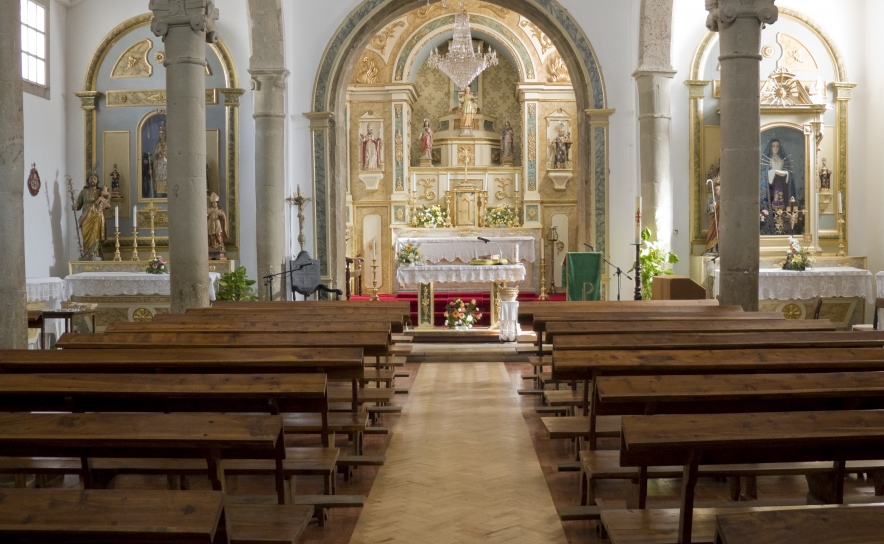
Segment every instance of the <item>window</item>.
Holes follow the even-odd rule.
[[[21,0],[21,21],[22,77],[24,81],[24,90],[45,98],[49,98],[48,49],[48,6],[39,0]]]

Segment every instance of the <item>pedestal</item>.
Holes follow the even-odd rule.
[[[434,329],[434,285],[431,281],[430,283],[420,283],[418,287],[418,330],[430,330]]]

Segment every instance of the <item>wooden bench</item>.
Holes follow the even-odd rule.
[[[567,350],[642,349],[663,349],[672,350],[695,349],[753,349],[802,348],[813,347],[818,348],[833,347],[837,348],[856,347],[884,347],[884,331],[867,332],[862,334],[847,332],[812,332],[791,331],[787,332],[747,333],[686,333],[594,335],[588,336],[560,336],[553,341],[554,351]]]
[[[720,514],[716,516],[714,544],[769,544],[785,542],[804,542],[818,544],[873,544],[880,543],[884,534],[884,505],[871,506],[820,506],[816,507]]]
[[[205,332],[228,333],[302,333],[322,335],[332,333],[382,333],[391,334],[391,326],[388,322],[374,321],[367,321],[352,322],[335,320],[331,322],[302,320],[294,321],[237,321],[230,322],[199,321],[182,323],[170,322],[142,323],[120,322],[109,325],[105,330],[105,334],[132,332]]]
[[[228,320],[239,321],[275,322],[310,321],[332,321],[356,323],[363,322],[374,322],[389,323],[394,333],[400,335],[405,331],[405,326],[408,322],[404,315],[398,311],[379,310],[373,311],[367,311],[363,309],[353,309],[341,308],[335,311],[317,309],[307,309],[294,311],[288,310],[270,310],[234,311],[207,309],[209,310],[189,310],[184,314],[157,314],[151,323],[187,323]]]
[[[833,474],[807,478],[811,495],[824,502],[842,504],[846,460],[878,460],[884,445],[884,411],[848,411],[812,412],[638,416],[624,416],[622,422],[621,445],[621,465],[637,467],[645,474],[648,466],[665,465],[683,465],[682,495],[678,529],[675,534],[665,534],[666,539],[681,544],[691,544],[694,524],[694,490],[700,465],[746,463],[833,461]],[[602,521],[613,542],[629,542],[618,537],[622,530],[634,531],[639,525],[647,539],[640,542],[659,541],[662,527],[656,527],[646,511],[636,511],[637,519],[630,520],[627,527],[606,511],[601,514]]]
[[[549,322],[546,326],[546,337],[548,342],[558,336],[574,335],[623,334],[644,333],[653,334],[683,332],[745,332],[792,331],[836,331],[835,326],[828,320],[788,320],[784,319],[772,320],[758,319],[754,320],[710,319],[687,319],[681,320],[626,322],[597,322],[591,321]]]
[[[7,544],[56,544],[72,542],[125,542],[133,544],[154,544],[174,542],[184,544],[270,543],[297,542],[312,514],[312,507],[261,505],[245,506],[225,504],[223,493],[212,491],[173,492],[169,491],[66,490],[62,489],[28,490],[4,489],[0,494],[0,540]]]

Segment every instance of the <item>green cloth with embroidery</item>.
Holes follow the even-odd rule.
[[[600,293],[602,255],[598,252],[569,252],[566,257],[566,266],[562,268],[562,281],[566,288],[567,301],[600,301]]]

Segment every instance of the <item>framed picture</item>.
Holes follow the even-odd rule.
[[[807,184],[808,160],[808,140],[803,127],[783,124],[763,127],[760,141],[761,163],[759,183],[760,222],[762,236],[803,236],[807,225],[807,198],[809,191]]]

